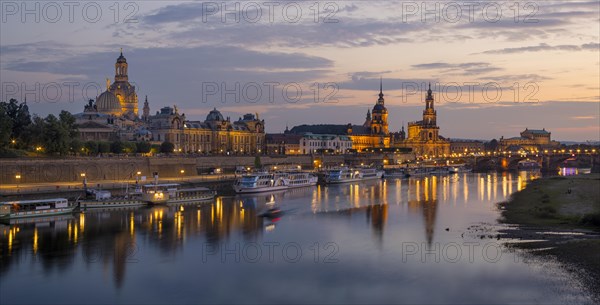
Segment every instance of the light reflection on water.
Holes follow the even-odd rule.
[[[38,221],[30,221],[1,227],[0,302],[5,303],[86,303],[168,303],[213,302],[376,303],[582,303],[586,302],[578,282],[549,260],[541,260],[509,251],[494,239],[480,239],[489,232],[471,234],[468,229],[474,224],[495,222],[499,215],[493,203],[505,200],[512,192],[524,188],[529,180],[539,177],[539,173],[523,172],[518,174],[500,173],[475,174],[469,173],[404,180],[396,179],[298,189],[278,193],[218,198],[212,203],[115,210],[89,211],[83,214]],[[270,219],[258,216],[272,206],[280,207],[283,217]]]

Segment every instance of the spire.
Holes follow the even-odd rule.
[[[380,89],[379,98],[377,103],[383,105],[384,103],[384,95],[382,91],[382,79],[380,76]]]
[[[146,94],[143,110],[143,114],[142,117],[144,121],[147,121],[149,117],[150,110],[147,96]]]
[[[431,83],[429,83],[429,87],[427,92],[426,103],[426,109],[433,109],[434,107],[434,99],[432,94]]]
[[[120,51],[120,56],[123,56],[123,49],[121,46]]]

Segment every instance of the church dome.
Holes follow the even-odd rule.
[[[126,63],[126,59],[123,55],[122,50],[120,54],[120,55],[117,60],[117,63]]]
[[[112,114],[120,114],[121,110],[121,106],[119,100],[114,94],[109,91],[105,91],[96,99],[96,103],[98,112]]]
[[[387,111],[386,107],[384,105],[380,104],[376,104],[373,108],[373,113],[379,113]]]
[[[206,120],[207,121],[224,121],[224,118],[220,112],[215,108],[207,115]]]

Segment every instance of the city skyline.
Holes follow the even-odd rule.
[[[484,17],[478,8],[471,21],[466,14],[457,22],[450,22],[448,11],[452,2],[440,1],[438,14],[421,16],[421,7],[411,14],[412,2],[392,3],[333,2],[328,12],[336,12],[328,20],[324,4],[319,6],[319,22],[315,22],[310,5],[302,2],[302,17],[297,23],[276,13],[274,19],[251,22],[244,10],[246,2],[240,2],[238,23],[221,19],[218,2],[216,9],[208,4],[188,2],[157,2],[136,4],[135,22],[123,22],[127,11],[123,6],[117,23],[108,4],[98,3],[104,13],[97,23],[86,22],[76,8],[73,23],[62,19],[55,23],[44,22],[50,17],[40,8],[40,23],[23,21],[19,6],[16,14],[7,14],[12,8],[3,3],[4,23],[23,26],[15,31],[2,26],[2,100],[26,96],[32,113],[43,115],[56,112],[57,107],[77,114],[87,101],[79,89],[90,82],[99,87],[97,94],[89,94],[93,99],[104,89],[103,80],[114,72],[106,62],[113,62],[120,47],[130,62],[130,79],[134,79],[140,98],[147,95],[153,113],[165,105],[176,105],[191,120],[201,119],[214,107],[235,117],[258,112],[266,122],[266,131],[272,133],[284,131],[286,125],[360,122],[377,97],[379,80],[382,76],[389,116],[390,131],[398,131],[409,122],[417,119],[424,104],[425,87],[415,94],[414,84],[422,86],[431,81],[440,115],[438,121],[447,138],[489,139],[514,136],[526,128],[547,128],[558,141],[600,141],[599,117],[598,30],[585,25],[598,20],[598,2],[567,2],[536,3],[535,10],[520,3],[520,12],[516,22],[510,3],[499,3],[503,16],[494,23],[491,15]],[[230,95],[223,102],[219,93],[207,95],[203,84],[223,84],[228,88],[257,84],[262,87],[262,99],[254,103],[241,101],[237,104]],[[41,94],[24,94],[33,86],[77,81],[78,91],[71,103],[64,92],[59,102],[51,102]],[[270,103],[264,83],[298,84],[305,94],[296,102],[286,101],[280,94]],[[503,89],[500,99],[486,97],[481,96],[481,87],[489,82]],[[323,87],[330,82],[340,88],[333,96],[338,102],[323,103],[332,88]],[[463,91],[462,100],[449,102],[457,84]],[[530,82],[537,85],[537,91],[530,99],[540,102],[523,101],[536,87],[523,87]],[[479,83],[470,102],[468,93],[470,83]],[[314,82],[319,83],[319,102],[314,101]],[[519,83],[519,101],[515,102],[514,83]],[[440,91],[449,86],[451,90],[444,96]],[[266,8],[262,6],[264,20]]]

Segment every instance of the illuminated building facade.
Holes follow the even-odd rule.
[[[423,111],[422,120],[408,123],[408,135],[406,139],[400,141],[395,145],[402,147],[410,147],[414,154],[421,156],[435,156],[450,155],[450,142],[440,136],[439,132],[440,128],[437,124],[437,112],[434,107],[434,99],[430,84],[427,93],[425,110]]]
[[[209,112],[205,121],[190,121],[186,119],[185,114],[179,112],[176,106],[162,108],[154,115],[150,115],[150,105],[146,96],[142,114],[138,118],[138,97],[134,86],[129,83],[127,61],[121,52],[115,64],[115,78],[112,84],[107,79],[107,89],[94,100],[90,100],[84,107],[84,112],[75,115],[81,139],[85,141],[146,141],[158,144],[169,142],[174,144],[176,152],[224,154],[248,154],[261,153],[264,149],[265,142],[264,121],[259,119],[257,114],[246,114],[238,120],[232,122],[229,117],[225,118],[216,108]]]
[[[312,125],[302,125],[296,126],[289,132],[295,134],[304,134],[308,133],[317,134],[323,134],[346,135],[352,140],[352,149],[359,152],[369,151],[369,149],[386,148],[410,148],[416,156],[441,156],[450,154],[450,142],[438,134],[440,129],[437,125],[437,113],[434,107],[434,100],[431,88],[429,88],[422,121],[408,123],[408,137],[407,137],[403,126],[400,132],[390,132],[388,122],[388,111],[385,105],[384,95],[382,89],[382,84],[380,81],[380,88],[379,97],[372,109],[367,111],[365,122],[361,125],[355,125],[351,124],[343,125],[328,124]]]
[[[555,148],[560,146],[559,142],[551,140],[551,133],[545,130],[545,128],[541,130],[537,129],[526,129],[520,133],[520,137],[516,137],[506,138],[502,137],[499,142],[499,146],[500,150],[523,150],[532,152]]]

